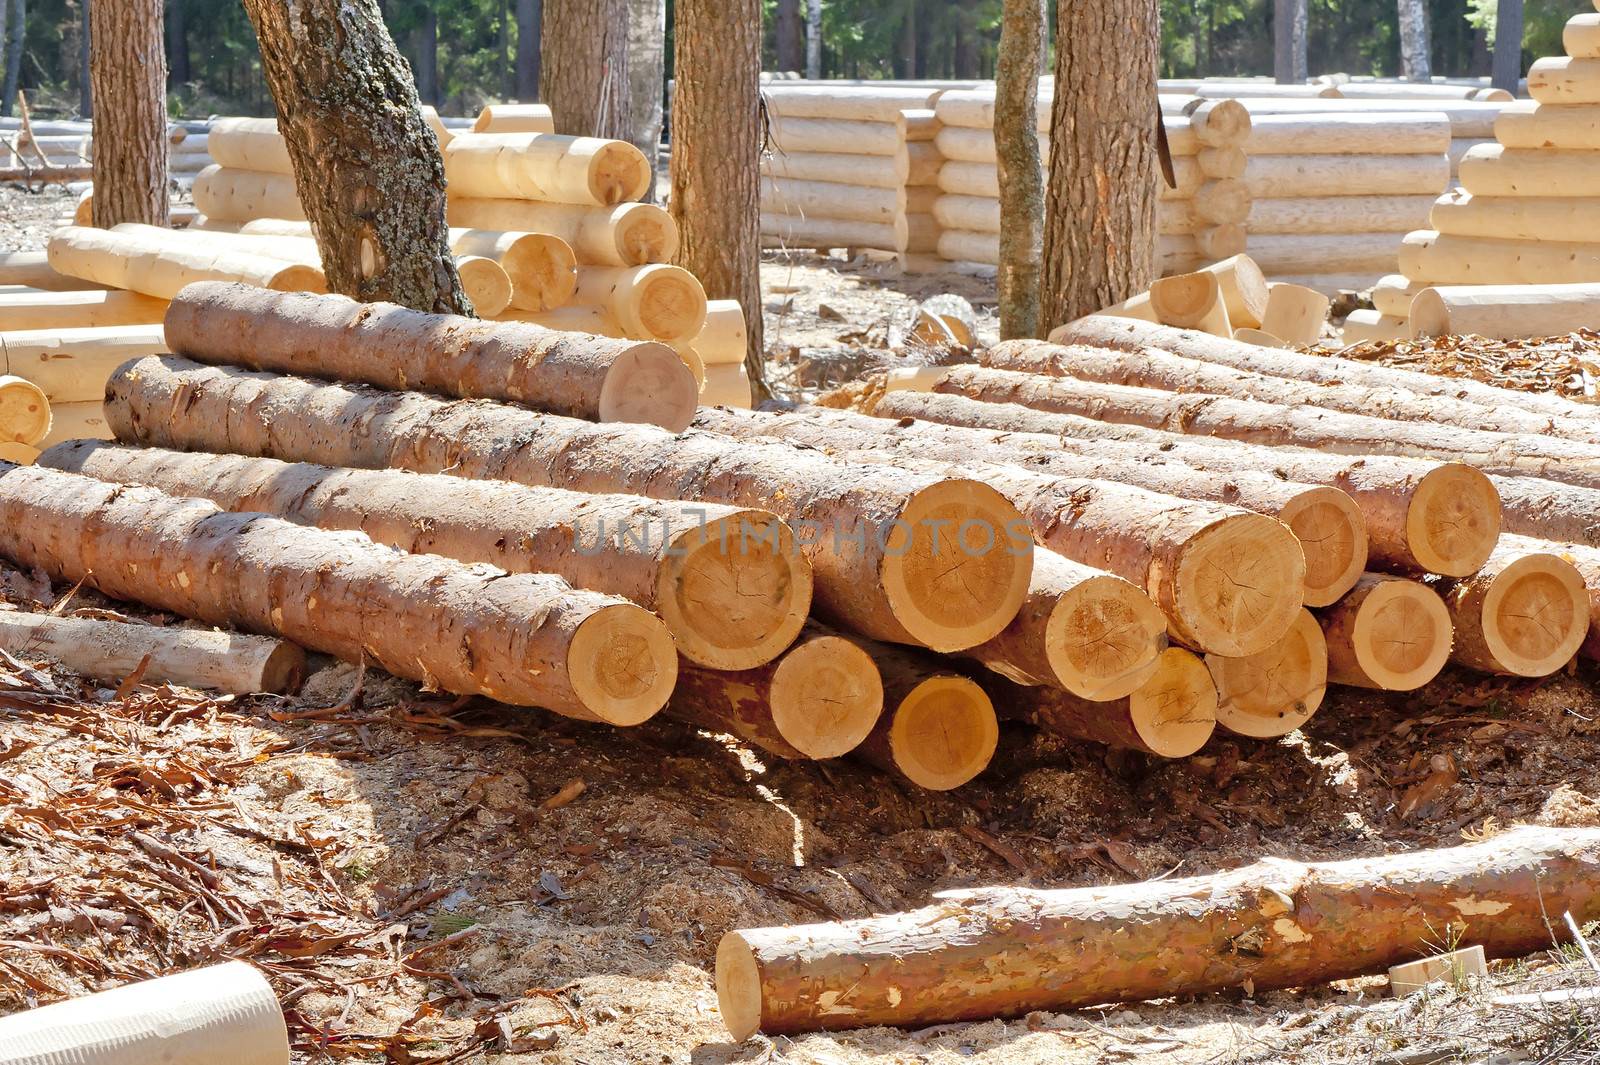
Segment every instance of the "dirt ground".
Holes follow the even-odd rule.
[[[1487,985],[1389,999],[1381,978],[1251,997],[1243,992],[906,1032],[888,1029],[729,1043],[718,1014],[709,971],[718,938],[730,928],[854,917],[918,906],[943,889],[1001,883],[1060,887],[1208,873],[1271,856],[1315,861],[1450,845],[1520,822],[1600,826],[1600,703],[1591,666],[1537,683],[1451,673],[1419,694],[1385,696],[1338,689],[1303,730],[1274,743],[1219,734],[1198,756],[1169,762],[1007,727],[993,766],[969,786],[946,794],[919,793],[853,761],[789,763],[665,719],[618,732],[474,700],[449,700],[374,672],[324,660],[300,697],[225,699],[129,681],[102,688],[31,657],[0,656],[0,1013],[231,957],[266,970],[287,1007],[297,1064],[323,1061],[873,1065],[1312,1062],[1599,1061],[1600,1006],[1491,1007],[1495,993],[1598,983],[1569,947],[1497,968]],[[993,336],[992,281],[900,275],[893,264],[773,255],[762,273],[774,377],[801,395],[888,360],[919,298],[954,290],[975,302],[981,338]],[[117,605],[0,566],[0,599],[13,606],[103,616]],[[38,197],[30,224],[0,192],[0,246],[38,246],[38,225],[71,202]]]

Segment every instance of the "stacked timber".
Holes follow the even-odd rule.
[[[1314,344],[1320,340],[1330,307],[1330,299],[1313,288],[1286,282],[1267,282],[1263,272],[1250,255],[1239,254],[1188,273],[1170,275],[1154,282],[1146,292],[1100,311],[1102,315],[1140,320],[1174,327],[1197,329],[1218,337],[1236,339],[1253,344],[1277,347]]]
[[[1563,37],[1566,56],[1539,59],[1529,71],[1528,90],[1533,99],[1506,106],[1494,124],[1495,142],[1474,147],[1461,161],[1460,188],[1445,194],[1432,206],[1428,228],[1408,234],[1400,251],[1398,274],[1385,278],[1374,292],[1385,335],[1428,335],[1442,331],[1518,337],[1551,335],[1600,323],[1600,302],[1593,287],[1600,282],[1600,238],[1595,237],[1594,220],[1600,210],[1600,185],[1596,185],[1594,159],[1600,155],[1600,40],[1595,14],[1573,16]]]
[[[770,247],[861,248],[926,254],[932,250],[931,230],[932,189],[940,161],[933,141],[940,125],[932,109],[944,90],[927,87],[880,87],[769,83],[761,89],[768,110],[771,148],[761,162],[762,241]],[[912,214],[917,232],[916,248],[911,245]]]
[[[1165,119],[1177,183],[1175,188],[1162,187],[1158,208],[1158,270],[1164,274],[1184,272],[1243,251],[1250,196],[1242,183],[1251,119],[1241,106],[1227,101],[1196,101],[1191,113]],[[944,161],[937,182],[942,193],[933,206],[939,229],[939,252],[945,260],[991,264],[997,263],[1000,226],[998,176],[993,138],[994,92],[991,87],[944,93],[935,107],[941,126],[936,142]],[[1047,85],[1041,91],[1036,122],[1043,164],[1048,167],[1051,96]]]

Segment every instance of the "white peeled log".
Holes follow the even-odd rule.
[[[1195,237],[1183,235],[1158,235],[1156,249],[1156,267],[1158,276],[1168,276],[1198,271],[1205,263],[1205,256],[1200,252]]]
[[[1474,99],[1479,92],[1484,91],[1479,86],[1444,84],[1431,84],[1385,80],[1377,81],[1352,81],[1339,84],[1341,96],[1347,99],[1361,99],[1408,100],[1432,102]],[[1510,99],[1509,94],[1504,94],[1501,98]]]
[[[1216,225],[1245,223],[1249,214],[1252,197],[1245,180],[1208,181],[1194,189],[1191,196],[1194,211],[1197,216],[1205,221]]]
[[[958,229],[997,234],[1001,231],[1000,207],[998,199],[950,194],[942,194],[934,204],[933,214],[940,226],[947,229]]]
[[[1201,83],[1195,93],[1203,99],[1234,99],[1246,97],[1306,99],[1337,99],[1342,96],[1338,87],[1329,85],[1278,84],[1262,81],[1238,82],[1216,82],[1208,80]]]
[[[583,267],[579,269],[574,302],[603,307],[614,316],[629,338],[667,342],[688,341],[699,333],[704,324],[707,302],[703,286],[688,270],[669,264],[651,264],[637,267]]]
[[[1436,154],[1420,155],[1310,155],[1250,156],[1244,180],[1251,197],[1268,199],[1300,197],[1441,194],[1450,182],[1450,162],[1442,151]]]
[[[21,286],[38,290],[58,292],[96,290],[104,287],[88,281],[59,273],[49,265],[47,253],[42,251],[20,251],[10,252],[0,251],[0,287],[7,288]]]
[[[742,361],[737,364],[729,364],[707,367],[705,380],[700,399],[700,406],[720,406],[738,409],[751,409],[751,391],[747,371]]]
[[[981,88],[948,91],[941,94],[933,104],[938,119],[945,127],[961,127],[990,130],[994,127],[995,90],[992,84]],[[1036,113],[1036,130],[1040,133],[1048,133],[1050,119],[1050,109],[1044,98],[1044,89],[1042,85],[1040,105]]]
[[[626,141],[589,137],[572,137],[549,133],[519,133],[497,134],[472,133],[455,136],[443,149],[446,176],[453,195],[475,198],[512,198],[607,207],[642,198],[655,175],[641,151]]]
[[[1342,100],[1265,98],[1239,98],[1235,101],[1248,109],[1252,121],[1266,115],[1285,114],[1414,113],[1420,109],[1416,102],[1403,100],[1347,99]],[[1494,136],[1495,118],[1507,104],[1493,102],[1443,100],[1428,103],[1424,109],[1429,113],[1444,114],[1451,124],[1452,136],[1456,138],[1485,138]]]
[[[1600,13],[1584,13],[1573,16],[1566,22],[1563,32],[1563,49],[1567,56],[1577,59],[1591,59],[1600,58]]]
[[[452,251],[458,256],[488,258],[498,263],[510,285],[509,304],[523,310],[543,311],[562,306],[571,300],[577,285],[577,262],[571,245],[561,238],[543,233],[452,228],[449,237]],[[474,305],[480,315],[492,317],[504,310],[505,304],[494,310],[485,310],[474,296]]]
[[[80,328],[159,324],[164,318],[168,301],[133,292],[100,288],[77,291],[0,293],[0,323],[4,323],[8,334],[14,330],[59,330]]]
[[[503,267],[494,259],[482,256],[467,255],[456,258],[456,266],[462,290],[479,316],[492,317],[502,312],[511,305],[513,290],[511,279]]]
[[[106,382],[117,367],[130,359],[167,352],[162,324],[158,322],[145,325],[0,331],[0,372],[27,379],[39,387],[52,404],[101,401]]]
[[[1247,230],[1243,224],[1229,223],[1198,228],[1191,234],[1197,252],[1206,259],[1213,260],[1234,256],[1243,253],[1247,246]]]
[[[1587,235],[1600,238],[1600,198],[1508,196],[1488,196],[1476,195],[1457,189],[1438,198],[1429,215],[1429,226],[1438,233],[1535,242],[1573,240]]]
[[[747,332],[743,309],[737,300],[709,300],[706,306],[705,325],[691,341],[706,368],[743,363],[747,347]]]
[[[1372,299],[1374,306],[1381,314],[1403,319],[1408,318],[1412,301],[1419,292],[1428,287],[1425,283],[1413,282],[1402,274],[1392,274],[1381,277],[1372,290]]]
[[[1203,145],[1215,147],[1241,146],[1247,143],[1253,127],[1254,118],[1249,109],[1237,100],[1196,100],[1191,104],[1185,104],[1184,113],[1197,140]]]
[[[764,212],[761,216],[761,234],[764,247],[807,248],[859,247],[899,252],[904,250],[909,240],[908,228],[904,214],[890,223],[875,223],[847,220],[805,217]]]
[[[199,245],[174,232],[152,233],[153,227],[117,227],[107,230],[84,227],[64,227],[51,236],[49,248],[50,262],[58,271],[170,301],[188,283],[203,280],[234,281],[280,291],[326,292],[326,281],[318,267],[253,254]]]
[[[631,266],[670,261],[679,249],[679,230],[666,210],[654,204],[628,203],[608,207],[507,199],[451,198],[447,201],[447,218],[452,228],[539,233],[560,238],[570,246],[578,264],[604,266]]]
[[[936,185],[945,160],[933,142],[924,143],[910,143],[905,146],[908,163],[906,184],[911,186],[924,185]]]
[[[1243,343],[1251,344],[1256,346],[1283,349],[1291,346],[1287,341],[1263,330],[1256,328],[1245,327],[1236,329],[1233,334],[1233,339]]]
[[[492,104],[483,106],[472,127],[473,133],[556,133],[552,113],[549,105],[534,103],[518,103],[514,104]]]
[[[1379,231],[1388,232],[1403,232],[1427,226],[1436,196],[1426,195],[1383,195],[1253,198],[1246,224],[1251,234],[1337,234]]]
[[[1597,192],[1597,175],[1594,153],[1590,151],[1547,149],[1510,149],[1495,144],[1480,146],[1469,151],[1459,164],[1460,185],[1473,195],[1492,196],[1564,197],[1580,198],[1594,196]]]
[[[1385,342],[1409,338],[1409,329],[1406,319],[1382,315],[1377,310],[1353,310],[1346,318],[1342,328],[1342,342],[1347,345],[1374,341]]]
[[[1243,149],[1236,147],[1206,147],[1196,153],[1194,157],[1196,164],[1203,175],[1214,180],[1243,178],[1247,165],[1247,157]]]
[[[1159,322],[1174,327],[1198,329],[1221,337],[1231,337],[1232,329],[1225,300],[1217,276],[1201,271],[1161,278],[1153,281],[1148,290],[1150,308]]]
[[[997,159],[992,129],[981,129],[947,126],[940,130],[934,139],[934,143],[946,160],[995,164]],[[1041,134],[1037,138],[1042,158],[1048,158],[1049,144],[1047,137]],[[1191,151],[1173,154],[1195,154]]]
[[[1374,284],[1370,271],[1357,274],[1318,273],[1306,274],[1280,274],[1274,279],[1279,282],[1293,284],[1313,289],[1326,295],[1335,296],[1343,292],[1360,293],[1368,290]]]
[[[1496,143],[1491,137],[1483,139],[1457,139],[1452,141],[1448,154],[1452,170],[1453,177],[1458,175],[1460,163],[1470,151],[1482,145]]]
[[[1563,56],[1542,58],[1533,63],[1528,72],[1527,81],[1527,93],[1536,102],[1563,105],[1580,104],[1600,104],[1600,58],[1575,58]]]
[[[761,204],[764,210],[770,213],[892,224],[897,217],[905,214],[907,197],[904,188],[884,189],[843,183],[806,181],[784,178],[762,177],[760,183]]]
[[[1401,250],[1401,274],[1437,285],[1571,284],[1600,282],[1600,244],[1561,242],[1533,242],[1441,234],[1428,230],[1407,235]]]
[[[275,118],[221,118],[212,123],[208,132],[205,148],[218,165],[234,169],[292,175],[293,171],[285,140],[280,133]]]
[[[214,165],[206,168],[195,178],[192,191],[197,209],[209,219],[223,221],[246,221],[262,218],[280,218],[292,220],[305,220],[306,216],[298,198],[293,176],[268,172],[240,170]]]
[[[817,118],[864,122],[891,122],[904,110],[936,109],[943,90],[929,86],[852,85],[845,86],[767,82],[761,86],[761,94],[771,115],[787,118]]]
[[[42,390],[36,384],[15,375],[0,375],[0,441],[30,446],[40,446],[49,433],[52,420],[52,407]]]
[[[110,440],[115,437],[104,414],[102,401],[53,404],[50,409],[50,431],[36,444],[41,450],[65,441],[84,439]]]
[[[906,143],[904,118],[897,114],[892,120],[874,121],[857,121],[821,118],[790,118],[779,116],[771,118],[769,125],[774,146],[782,152],[820,152],[862,155],[890,156],[899,152]]]
[[[907,149],[880,156],[855,155],[839,152],[772,152],[763,156],[760,164],[761,174],[776,178],[785,178],[806,181],[839,182],[871,187],[892,189],[906,185],[910,171],[910,158]]]
[[[994,265],[999,261],[999,234],[945,228],[940,232],[937,245],[938,254],[946,260]]]
[[[1531,101],[1520,101],[1505,108],[1496,120],[1494,127],[1495,140],[1508,149],[1562,149],[1586,151],[1600,150],[1600,105],[1549,105]]]
[[[1501,339],[1513,339],[1557,336],[1573,331],[1600,327],[1600,283],[1582,284],[1455,286],[1428,287],[1419,292],[1411,305],[1409,319],[1412,338],[1469,334]]]
[[[1200,216],[1195,206],[1194,199],[1157,200],[1157,234],[1180,235],[1191,235],[1214,224]]]
[[[943,164],[938,172],[937,187],[946,194],[998,200],[999,190],[997,170],[995,164],[951,161]]]
[[[1328,297],[1312,288],[1286,283],[1277,283],[1269,286],[1267,303],[1260,325],[1261,331],[1291,345],[1311,345],[1320,339],[1331,303]]]
[[[944,193],[935,186],[909,186],[905,188],[906,202],[906,214],[920,213],[925,214],[931,214],[937,201]]]
[[[1450,123],[1442,114],[1420,111],[1416,113],[1356,112],[1337,114],[1285,114],[1253,116],[1251,130],[1243,148],[1250,157],[1270,155],[1305,155],[1440,154],[1448,150],[1452,135]]]
[[[135,983],[0,1018],[0,1061],[8,1065],[215,1065],[289,1065],[289,1040],[282,1010],[270,985],[259,971],[244,962],[231,962]]]
[[[1404,232],[1398,231],[1368,233],[1314,234],[1250,234],[1247,251],[1267,275],[1307,274],[1322,271],[1333,273],[1369,273],[1374,277],[1394,271]]]

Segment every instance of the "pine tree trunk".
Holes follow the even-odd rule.
[[[807,0],[806,33],[806,77],[814,81],[822,77],[822,64],[821,60],[822,38],[821,0]],[[23,0],[15,0],[20,4]]]
[[[166,111],[162,0],[102,0],[91,7],[92,96],[101,102],[92,162],[94,187],[93,224],[106,228],[129,221],[165,227],[168,223]]]
[[[747,325],[746,367],[755,403],[771,396],[764,375],[762,313],[759,277],[759,191],[761,22],[759,0],[677,0],[675,22],[675,66],[678,87],[674,99],[670,210],[682,238],[676,262],[698,276],[710,299],[735,299],[742,305]]]
[[[1274,0],[1274,77],[1279,84],[1302,84],[1308,78],[1308,0]]]
[[[1145,289],[1155,274],[1157,169],[1154,126],[1159,112],[1155,94],[1159,45],[1157,0],[1081,0],[1059,5],[1056,68],[1041,288],[1041,310],[1045,326],[1066,322],[1128,298]]]
[[[169,82],[174,86],[181,86],[191,81],[191,70],[186,18],[186,0],[171,0],[167,16],[167,26],[168,38],[167,49]]]
[[[801,14],[801,0],[778,0],[775,21],[775,36],[776,70],[780,72],[801,71],[805,63],[805,48],[804,25]]]
[[[1524,23],[1524,0],[1498,0],[1495,39],[1493,49],[1493,86],[1517,94],[1522,72],[1522,47]]]
[[[444,170],[435,135],[423,120],[411,75],[382,22],[375,0],[308,0],[291,6],[272,0],[244,0],[260,42],[263,64],[293,167],[299,198],[313,227],[329,289],[365,302],[385,301],[436,313],[471,313],[450,252],[444,213]]]
[[[5,53],[3,94],[0,94],[0,115],[9,116],[17,95],[22,54],[25,44],[26,0],[10,0],[7,46]]]
[[[545,0],[542,24],[541,96],[551,108],[557,134],[631,140],[628,61],[629,0]]]
[[[541,52],[540,30],[542,18],[542,0],[517,0],[516,99],[521,102],[533,102],[539,99]]]
[[[1043,240],[1044,189],[1036,125],[1038,81],[1043,63],[1046,9],[1044,0],[1005,0],[997,69],[994,132],[998,176],[1001,223],[998,286],[1001,337],[1040,337],[1039,306],[1040,257]]]
[[[644,200],[655,203],[655,174],[658,160],[663,120],[663,97],[665,73],[665,0],[629,0],[628,68],[629,86],[629,140],[643,152],[650,165],[652,179]]]
[[[1425,83],[1431,81],[1430,37],[1425,0],[1397,0],[1399,29],[1403,75],[1409,81]]]
[[[92,0],[80,0],[80,16],[78,40],[79,61],[78,82],[80,100],[78,109],[81,117],[85,119],[93,118],[93,103],[91,61],[93,26]]]

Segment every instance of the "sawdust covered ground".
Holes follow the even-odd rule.
[[[1523,820],[1600,825],[1600,706],[1589,667],[1536,684],[1454,674],[1417,696],[1337,692],[1302,732],[1274,744],[1219,735],[1198,757],[1168,763],[1008,728],[992,769],[955,794],[920,794],[856,763],[788,764],[665,720],[618,732],[438,695],[327,661],[298,699],[223,700],[138,683],[101,688],[28,658],[0,662],[0,1012],[235,956],[262,966],[287,1004],[297,1060],[601,1063],[1033,1063],[1407,1060],[1409,1050],[1446,1048],[1447,1060],[1484,1061],[1513,1049],[1525,1060],[1578,1060],[1595,1015],[1486,1011],[1484,992],[1385,1000],[1375,979],[1302,993],[1234,994],[987,1023],[727,1043],[708,973],[718,936],[732,927],[859,916],[924,904],[938,890],[982,884],[1089,885],[1227,869],[1266,855],[1315,861],[1450,844]],[[969,283],[897,277],[885,267],[806,259],[767,267],[768,337],[796,351],[878,351],[919,298]],[[1495,989],[1593,982],[1562,953],[1500,970]],[[68,589],[5,569],[0,592],[12,606],[57,605]],[[63,609],[93,614],[115,606],[80,592]]]

